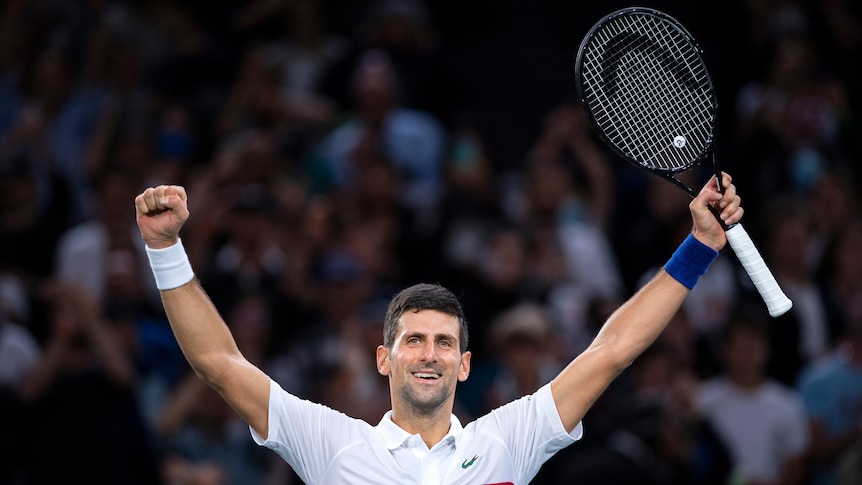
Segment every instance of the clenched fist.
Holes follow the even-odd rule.
[[[147,246],[153,249],[161,249],[175,244],[179,237],[179,231],[189,216],[186,191],[183,186],[163,185],[152,188],[148,188],[135,198],[136,220],[143,239]]]

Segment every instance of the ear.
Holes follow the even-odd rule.
[[[382,345],[378,345],[376,353],[376,359],[377,369],[380,374],[387,377],[390,373],[389,349]]]
[[[462,382],[466,381],[470,373],[471,353],[470,351],[465,351],[461,356],[461,361],[458,374],[458,381]]]

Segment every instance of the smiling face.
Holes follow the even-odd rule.
[[[434,310],[405,311],[399,320],[395,339],[391,348],[382,345],[377,348],[377,364],[379,372],[389,378],[394,415],[407,414],[417,417],[444,416],[448,420],[452,410],[457,382],[466,380],[469,374],[471,353],[460,351],[459,332],[460,326],[458,317]]]

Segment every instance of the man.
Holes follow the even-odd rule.
[[[811,447],[812,485],[837,485],[845,483],[862,483],[858,480],[843,477],[843,473],[862,473],[862,460],[857,456],[862,450],[862,288],[846,298],[846,326],[837,346],[827,358],[810,363],[803,371],[797,385],[805,404],[811,437]]]
[[[389,378],[392,409],[376,427],[290,395],[241,355],[224,321],[195,279],[178,234],[189,215],[185,190],[177,185],[148,188],[135,199],[137,219],[172,328],[183,351],[196,373],[219,392],[249,425],[255,440],[279,453],[306,483],[340,484],[421,483],[528,483],[548,458],[581,437],[581,419],[611,381],[654,341],[726,242],[724,230],[708,209],[715,206],[726,224],[737,223],[744,214],[730,176],[723,175],[724,194],[719,193],[716,180],[709,181],[690,205],[694,223],[692,233],[658,274],[609,318],[591,345],[550,382],[535,393],[501,407],[463,428],[452,412],[456,383],[467,379],[471,368],[466,322],[458,300],[446,289],[432,285],[416,285],[401,292],[391,301],[384,323],[384,343],[376,349],[377,371]]]
[[[800,484],[805,476],[804,458],[808,450],[809,438],[801,396],[792,388],[785,386],[772,378],[766,372],[770,349],[768,333],[763,322],[740,312],[733,316],[723,330],[722,341],[723,373],[703,383],[694,396],[698,411],[711,425],[726,445],[734,463],[734,473],[742,482],[750,485],[765,484]]]

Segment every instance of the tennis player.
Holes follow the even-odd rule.
[[[173,332],[193,370],[219,393],[248,424],[254,441],[277,452],[308,484],[527,484],[547,459],[582,436],[581,419],[614,378],[655,340],[698,280],[727,242],[724,231],[707,206],[717,208],[726,224],[737,223],[744,213],[730,176],[724,175],[722,196],[713,178],[689,204],[694,229],[661,271],[610,317],[587,350],[572,361],[558,376],[535,392],[497,409],[464,427],[452,413],[456,384],[469,378],[471,353],[467,350],[468,332],[461,306],[452,292],[434,284],[409,287],[394,297],[385,316],[383,343],[375,350],[378,371],[389,378],[392,408],[376,426],[349,417],[330,408],[294,397],[245,359],[238,350],[231,332],[195,278],[178,233],[189,215],[186,191],[178,185],[149,188],[135,198],[137,220]]]

